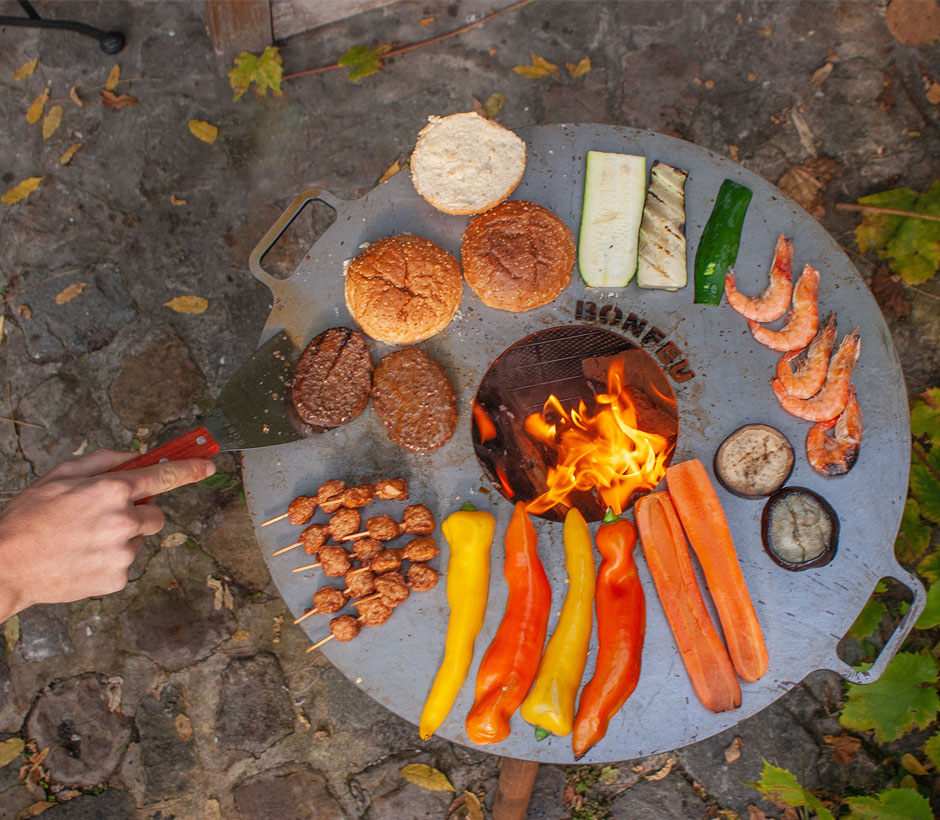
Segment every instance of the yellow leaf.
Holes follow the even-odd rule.
[[[84,104],[79,96],[77,91],[78,83],[76,83],[69,89],[69,97],[72,102],[79,107],[84,107]]]
[[[188,124],[190,132],[199,139],[209,144],[214,143],[218,135],[218,128],[208,122],[197,120],[190,120]]]
[[[126,107],[132,107],[138,105],[138,100],[131,95],[123,94],[116,94],[106,89],[102,89],[100,93],[103,103],[107,107],[112,108],[119,111]]]
[[[506,100],[505,96],[498,92],[494,92],[487,99],[483,105],[483,112],[486,117],[490,119],[494,119],[505,104]]]
[[[587,55],[576,64],[570,63],[566,63],[566,67],[568,70],[571,77],[576,79],[588,73],[592,69],[590,58]]]
[[[120,66],[116,64],[111,70],[108,76],[105,86],[105,90],[113,91],[117,88],[120,78]]]
[[[833,71],[834,67],[833,63],[828,62],[814,72],[811,78],[811,83],[814,85],[821,85]]]
[[[61,124],[63,113],[63,109],[61,105],[54,105],[49,110],[45,116],[42,126],[43,139],[46,140],[53,135]]]
[[[4,622],[3,628],[4,638],[7,649],[12,651],[15,647],[19,639],[20,633],[20,623],[17,615],[13,615]]]
[[[202,297],[193,295],[183,295],[175,298],[163,304],[176,312],[184,314],[201,314],[208,308],[208,300]]]
[[[171,193],[170,199],[172,206],[180,206],[186,204],[186,200],[182,198],[178,198],[176,195]]]
[[[78,282],[70,285],[61,291],[55,298],[55,303],[58,305],[66,304],[78,296],[84,289],[87,283],[83,282]]]
[[[187,542],[188,536],[182,532],[176,532],[165,537],[160,543],[161,548],[167,548],[180,546]]]
[[[12,76],[14,80],[22,80],[32,75],[37,67],[39,62],[38,58],[35,58],[25,63],[13,72]]]
[[[83,144],[81,141],[73,144],[60,156],[59,161],[61,165],[68,165],[78,151],[82,148]]]
[[[234,642],[244,642],[250,639],[251,634],[249,630],[245,629],[241,629],[232,634],[231,639]]]
[[[424,789],[432,791],[443,791],[448,790],[454,792],[454,788],[445,774],[425,764],[408,764],[401,769],[402,776],[408,781]]]
[[[31,309],[28,305],[22,304],[17,309],[17,315],[22,317],[26,320],[31,320]]]
[[[530,79],[538,79],[558,72],[558,66],[551,63],[531,52],[530,51],[531,64],[526,66],[516,66],[512,69],[521,75]]]
[[[189,741],[192,737],[193,733],[193,729],[191,721],[186,714],[178,714],[174,722],[174,726],[180,738],[185,742]]]
[[[934,81],[927,90],[925,95],[928,102],[935,105],[940,103],[940,83]]]
[[[0,768],[7,765],[20,755],[25,747],[24,741],[19,738],[10,738],[0,743]]]
[[[912,775],[921,776],[927,776],[929,773],[918,759],[913,754],[907,753],[901,757],[901,764],[904,769]]]
[[[16,817],[16,820],[27,820],[42,813],[47,809],[57,805],[57,803],[42,801],[33,804],[19,812]]]
[[[46,177],[32,177],[25,179],[9,190],[0,197],[0,202],[7,204],[15,204],[26,198],[37,189],[39,185]]]
[[[394,163],[386,169],[386,170],[379,179],[377,184],[381,184],[396,174],[402,169],[399,161],[397,158]]]
[[[45,103],[49,99],[50,89],[47,87],[33,102],[27,112],[27,121],[31,124],[37,123],[43,114]]]

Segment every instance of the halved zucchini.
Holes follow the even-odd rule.
[[[639,226],[642,218],[646,180],[646,161],[645,156],[589,151],[587,157],[584,197],[579,242],[579,267],[582,278],[589,287],[625,287],[636,273]]]
[[[639,235],[637,284],[641,287],[674,290],[687,286],[687,262],[685,228],[684,187],[688,175],[687,171],[657,161],[652,164],[649,189],[647,193]]]

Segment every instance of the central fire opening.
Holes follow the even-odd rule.
[[[652,357],[620,334],[606,329],[574,325],[538,331],[514,344],[497,358],[482,380],[473,405],[473,441],[477,457],[490,480],[508,500],[525,502],[531,514],[560,522],[571,507],[577,507],[589,522],[602,519],[607,506],[621,513],[658,484],[671,460],[678,434],[678,416],[675,395],[665,374]]]

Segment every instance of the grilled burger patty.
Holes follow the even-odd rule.
[[[402,447],[415,452],[427,452],[439,447],[449,440],[455,429],[458,415],[456,396],[443,368],[438,362],[417,348],[405,348],[388,354],[380,363],[374,373],[372,393],[374,407],[392,439]]]
[[[358,331],[343,327],[327,329],[308,344],[296,365],[291,393],[292,404],[303,421],[316,427],[332,428],[352,420],[366,408],[371,390],[373,366],[365,337]]]

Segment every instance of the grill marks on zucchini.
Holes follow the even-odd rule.
[[[651,177],[639,233],[638,263],[637,282],[640,287],[673,290],[683,287],[687,284],[687,267],[685,225],[684,187],[688,176],[686,171],[656,160],[651,167]]]

